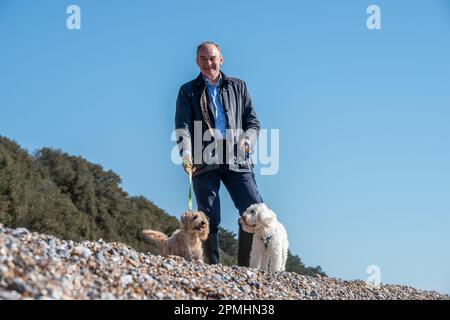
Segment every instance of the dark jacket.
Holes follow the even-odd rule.
[[[181,86],[177,99],[175,121],[177,143],[182,157],[187,151],[193,155],[195,169],[194,176],[219,167],[220,166],[209,158],[215,155],[214,148],[220,147],[221,141],[215,139],[213,107],[210,101],[205,82],[201,74],[197,78]],[[228,77],[221,71],[222,79],[220,87],[220,96],[227,121],[227,143],[229,150],[234,150],[229,162],[229,169],[235,171],[249,171],[249,163],[238,146],[240,141],[245,138],[249,140],[252,147],[254,147],[260,130],[260,124],[258,120],[249,94],[245,82],[239,79]]]

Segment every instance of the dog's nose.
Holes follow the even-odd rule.
[[[206,224],[204,221],[201,221],[201,224],[202,226]]]

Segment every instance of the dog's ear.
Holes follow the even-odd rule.
[[[265,203],[259,203],[254,205],[255,207],[255,213],[260,214],[265,214],[267,212],[271,211],[267,206]]]
[[[271,210],[264,210],[264,211],[260,213],[259,217],[261,221],[264,225],[268,226],[273,223],[274,220],[276,220],[276,216],[274,212]]]
[[[204,228],[200,234],[200,237],[201,241],[206,241],[209,235],[209,223],[208,223],[205,228]]]
[[[202,232],[200,233],[200,237],[201,241],[206,241],[209,235],[209,218],[204,212],[200,211],[199,212],[202,216],[202,218],[206,220],[206,225]]]
[[[188,229],[188,211],[187,211],[183,213],[180,219],[180,226],[181,230],[186,232]]]

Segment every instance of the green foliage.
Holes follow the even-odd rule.
[[[41,230],[68,238],[79,239],[80,232],[86,222],[84,215],[74,206],[70,198],[64,195],[53,181],[48,177],[43,176],[30,156],[15,143],[0,136],[0,222],[10,226],[22,226],[34,230]]]
[[[122,178],[111,170],[106,171],[99,165],[93,164],[80,157],[71,156],[59,150],[43,148],[31,156],[16,143],[0,135],[0,223],[10,227],[25,227],[32,231],[51,234],[64,239],[83,240],[97,240],[101,238],[109,242],[124,242],[139,251],[155,253],[159,253],[158,243],[145,241],[142,235],[142,229],[159,230],[169,235],[180,226],[175,217],[171,216],[144,197],[131,197],[119,187]],[[236,235],[220,227],[219,236],[221,263],[228,265],[236,264],[237,248]],[[289,254],[287,270],[303,274],[324,274],[320,267],[312,268],[304,266],[299,257]]]
[[[232,232],[219,227],[219,240],[220,248],[225,252],[231,255],[232,256],[237,256],[238,243],[236,240],[236,235]]]
[[[293,255],[289,249],[288,253],[288,257],[286,265],[286,271],[293,272],[304,275],[308,275],[312,276],[313,275],[318,274],[322,276],[326,276],[326,273],[322,271],[321,267],[319,266],[315,267],[306,267],[299,257],[297,255]]]
[[[236,235],[233,233],[220,227],[219,228],[219,241],[220,263],[227,265],[237,265],[237,251],[238,243],[236,239]]]
[[[112,171],[104,171],[101,166],[92,164],[80,157],[71,156],[59,150],[43,148],[31,156],[14,142],[4,137],[0,137],[0,222],[11,227],[25,227],[33,231],[52,234],[61,238],[77,240],[96,240],[101,238],[107,241],[117,241],[125,243],[141,251],[159,252],[157,244],[144,242],[141,233],[142,229],[148,228],[160,230],[167,233],[173,232],[179,224],[176,218],[171,216],[143,197],[130,197],[119,187],[120,177]]]

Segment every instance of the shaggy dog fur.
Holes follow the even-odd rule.
[[[207,216],[201,211],[187,211],[182,214],[180,221],[180,228],[173,233],[171,237],[168,237],[161,232],[152,230],[143,230],[143,234],[145,238],[159,241],[161,245],[161,255],[165,256],[172,255],[177,255],[183,257],[188,260],[195,259],[203,260],[203,242],[207,239],[209,232],[209,221]]]
[[[250,261],[250,267],[260,269],[266,271],[284,271],[287,259],[287,255],[289,243],[288,244],[287,233],[284,227],[277,219],[276,214],[263,203],[251,205],[241,216],[240,223],[245,232],[254,233]]]

